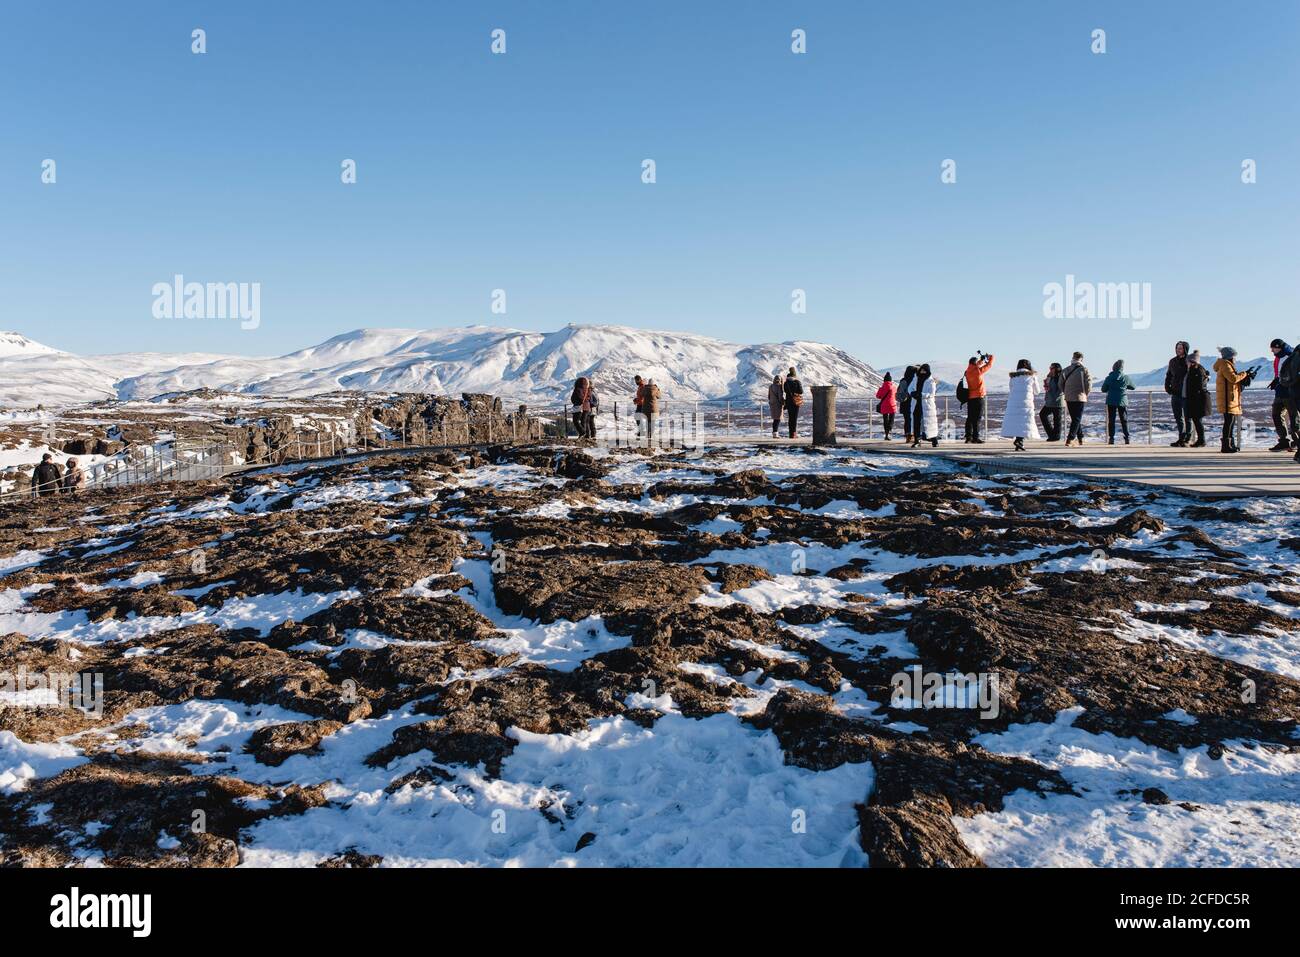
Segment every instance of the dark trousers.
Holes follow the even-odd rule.
[[[1174,394],[1171,398],[1171,405],[1177,431],[1178,440],[1184,442],[1189,439],[1192,428],[1191,417],[1186,414],[1184,396]]]
[[[1086,402],[1082,401],[1067,401],[1066,405],[1070,420],[1067,436],[1067,441],[1074,439],[1083,440],[1083,418]]]
[[[986,400],[984,397],[972,397],[967,400],[967,415],[965,425],[965,441],[973,441],[981,438],[981,429]]]
[[[578,437],[585,437],[587,433],[586,424],[586,414],[579,409],[574,409],[572,413],[573,424]]]
[[[1129,440],[1129,432],[1127,422],[1127,412],[1126,407],[1107,405],[1107,431],[1109,440],[1114,441],[1115,433],[1116,418],[1118,418],[1125,439]]]
[[[792,403],[787,409],[787,413],[789,432],[789,438],[796,438],[797,423],[800,406],[796,405]]]
[[[1187,417],[1187,437],[1190,441],[1193,427],[1196,433],[1196,442],[1203,445],[1205,440],[1205,435],[1203,423],[1203,416],[1198,416],[1188,412]]]
[[[643,423],[643,406],[638,403],[635,407],[634,417],[636,422],[638,437],[642,434],[644,426]]]
[[[884,433],[888,437],[892,431],[895,417],[893,413],[882,413],[882,417]]]
[[[915,401],[912,417],[912,435],[914,441],[919,441],[923,436],[922,430],[923,414],[923,403],[920,401]]]
[[[1297,411],[1294,405],[1288,397],[1275,397],[1272,407],[1272,413],[1274,426],[1280,441],[1291,441],[1297,431]]]
[[[901,401],[900,410],[903,420],[905,436],[910,438],[912,435],[912,425],[913,419],[912,414],[913,410],[914,400],[906,398]]]
[[[645,436],[648,440],[653,437],[654,427],[655,412],[643,411],[644,421]]]
[[[1039,415],[1040,421],[1043,426],[1047,441],[1059,441],[1061,437],[1062,409],[1058,406],[1044,406]]]
[[[1224,413],[1223,418],[1223,424],[1221,440],[1221,449],[1236,448],[1236,426],[1237,414],[1229,413]]]
[[[773,414],[772,423],[772,434],[774,438],[778,435],[779,427],[781,419],[782,411],[779,407]]]

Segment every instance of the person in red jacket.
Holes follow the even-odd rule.
[[[965,442],[970,443],[982,444],[985,440],[981,437],[980,432],[985,410],[987,391],[984,376],[994,363],[994,355],[981,353],[970,358],[965,374],[966,385],[968,390],[967,415],[965,426]]]
[[[875,395],[879,401],[878,410],[882,416],[885,441],[890,441],[895,415],[898,411],[897,396],[897,386],[892,380],[892,373],[886,372],[881,386]]]

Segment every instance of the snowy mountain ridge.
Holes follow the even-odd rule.
[[[678,401],[763,399],[773,375],[795,365],[804,384],[834,384],[847,399],[873,396],[881,376],[868,364],[835,347],[811,341],[744,345],[688,333],[652,331],[616,325],[570,325],[549,333],[483,326],[436,329],[365,328],[335,336],[317,345],[282,356],[262,358],[200,354],[175,355],[140,353],[85,358],[48,348],[14,333],[0,338],[0,405],[21,406],[70,404],[103,399],[144,399],[202,388],[265,396],[304,396],[340,390],[437,393],[486,392],[536,405],[564,401],[575,377],[587,375],[610,400],[631,395],[636,373],[656,381],[665,397]]]

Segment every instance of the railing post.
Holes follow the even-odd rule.
[[[1148,392],[1148,445],[1153,444],[1153,401],[1154,393],[1149,391]]]

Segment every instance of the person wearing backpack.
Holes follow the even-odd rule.
[[[795,367],[790,367],[783,386],[786,398],[785,409],[787,414],[789,429],[789,437],[793,440],[796,436],[798,415],[799,409],[803,402],[803,387],[797,376]]]
[[[1187,436],[1190,440],[1192,429],[1196,431],[1196,441],[1189,443],[1187,447],[1202,448],[1206,446],[1203,419],[1210,413],[1212,400],[1208,385],[1209,372],[1201,365],[1199,352],[1195,350],[1186,355],[1186,373],[1183,380],[1182,389],[1183,404],[1187,421]]]
[[[1063,393],[1063,374],[1061,366],[1057,361],[1050,364],[1049,371],[1043,381],[1044,403],[1039,415],[1048,442],[1060,441],[1061,437],[1062,416],[1065,408]]]
[[[911,443],[913,439],[913,410],[914,398],[912,394],[912,388],[917,372],[916,366],[908,365],[905,369],[897,391],[901,416],[903,421],[905,435],[904,439],[905,443]]]
[[[878,400],[877,411],[881,414],[885,441],[890,441],[895,416],[899,410],[896,397],[896,385],[892,380],[892,374],[886,371],[881,385],[876,394]]]
[[[1269,451],[1295,451],[1297,447],[1297,410],[1291,399],[1291,383],[1289,379],[1285,384],[1282,380],[1283,373],[1289,377],[1293,376],[1293,371],[1285,361],[1293,354],[1293,349],[1283,339],[1275,338],[1269,346],[1273,355],[1273,378],[1268,388],[1273,391],[1272,412],[1273,424],[1280,440]]]
[[[984,440],[981,436],[981,427],[985,409],[987,392],[985,380],[985,375],[994,363],[994,355],[981,352],[977,355],[970,358],[964,376],[967,394],[966,406],[967,412],[965,427],[965,442],[976,444],[983,444]]]
[[[772,417],[772,438],[777,439],[785,400],[784,385],[783,377],[779,373],[774,375],[773,382],[769,385],[768,394],[769,409]]]
[[[645,420],[645,431],[648,444],[653,442],[654,426],[659,409],[661,394],[659,388],[653,379],[648,379],[644,385],[643,402],[643,413]]]
[[[1100,389],[1106,395],[1108,444],[1114,445],[1116,420],[1118,418],[1122,431],[1125,445],[1130,444],[1130,436],[1127,421],[1127,391],[1135,390],[1135,385],[1129,376],[1125,373],[1123,360],[1117,360],[1114,364],[1111,372],[1104,381]]]
[[[1183,380],[1187,371],[1187,357],[1190,347],[1187,341],[1180,341],[1175,344],[1175,355],[1168,363],[1164,386],[1166,392],[1171,398],[1171,405],[1177,431],[1177,438],[1170,446],[1177,447],[1187,447],[1190,438],[1192,425],[1186,414],[1183,395]]]
[[[1071,364],[1065,371],[1062,384],[1062,391],[1070,421],[1066,442],[1066,448],[1076,441],[1081,445],[1083,441],[1083,417],[1092,383],[1090,372],[1083,364],[1083,354],[1077,351],[1073,353]]]

